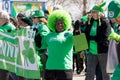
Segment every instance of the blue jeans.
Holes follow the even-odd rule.
[[[102,80],[110,80],[110,78],[109,74],[106,73],[106,68],[107,58],[107,54],[106,53],[98,54],[99,55],[94,55],[90,53],[90,54],[87,55],[87,71],[85,80],[94,80],[94,77],[97,64],[99,63],[101,69],[102,75]]]

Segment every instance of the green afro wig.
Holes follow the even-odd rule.
[[[56,10],[52,12],[48,18],[48,26],[51,31],[55,32],[55,25],[57,20],[62,19],[65,25],[64,27],[66,31],[67,30],[71,27],[71,21],[72,23],[71,18],[71,17],[68,12],[67,12],[64,10]]]

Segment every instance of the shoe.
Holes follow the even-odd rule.
[[[80,68],[80,72],[82,72],[84,68]]]
[[[80,68],[79,69],[78,68],[76,72],[78,73],[76,74],[80,74],[83,70],[85,68]]]
[[[81,73],[80,70],[77,70],[77,74],[80,74]]]

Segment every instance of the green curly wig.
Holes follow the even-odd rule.
[[[71,17],[68,12],[67,12],[64,10],[56,10],[54,11],[49,15],[48,20],[48,26],[51,31],[55,32],[55,24],[57,20],[62,19],[65,25],[64,27],[66,31],[67,30],[71,27]]]

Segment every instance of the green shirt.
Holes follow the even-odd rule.
[[[73,60],[72,56],[73,58],[73,36],[72,32],[68,31],[66,31],[64,32],[59,33],[53,32],[49,33],[46,37],[45,40],[41,41],[45,44],[43,44],[44,48],[47,47],[48,51],[48,57],[46,65],[46,69],[51,70],[63,70],[72,69],[72,64]]]
[[[89,47],[90,53],[97,55],[95,54],[98,54],[97,49],[97,45],[96,41],[92,40],[90,40],[90,49]],[[90,32],[90,36],[96,36],[97,32],[97,23],[98,22],[94,21]]]

